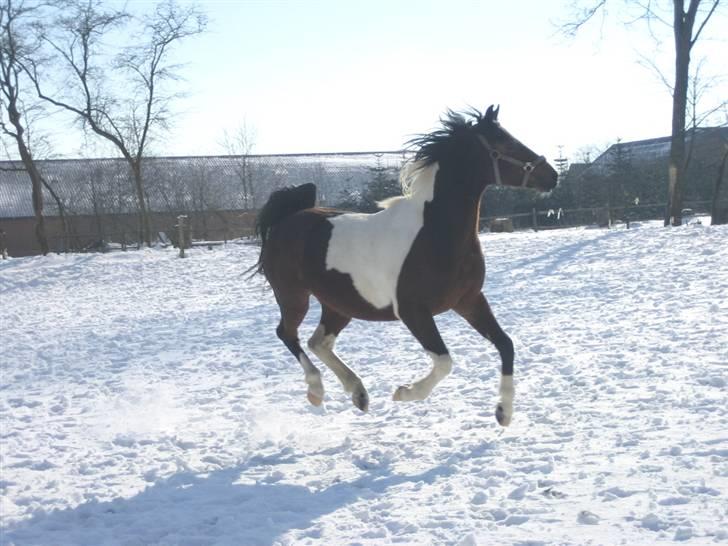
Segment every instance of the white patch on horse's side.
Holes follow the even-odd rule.
[[[333,226],[326,257],[326,268],[350,275],[355,288],[362,298],[379,310],[392,305],[395,316],[399,317],[396,295],[398,278],[406,257],[424,222],[424,204],[433,200],[435,179],[439,167],[437,163],[424,167],[415,163],[402,170],[403,183],[408,190],[408,195],[387,199],[381,206],[387,206],[384,210],[374,214],[348,213],[329,219]],[[405,183],[408,177],[411,181],[408,188]]]

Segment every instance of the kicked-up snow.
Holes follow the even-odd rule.
[[[485,292],[516,347],[516,393],[513,425],[502,430],[494,419],[500,364],[496,351],[453,313],[436,319],[456,364],[453,371],[425,402],[396,403],[390,398],[396,387],[421,377],[430,368],[429,358],[400,323],[354,323],[342,333],[337,346],[341,356],[360,374],[372,398],[368,414],[357,411],[331,372],[323,370],[327,394],[324,408],[309,407],[301,368],[275,336],[278,309],[260,277],[249,282],[242,272],[256,260],[257,247],[242,244],[192,252],[182,261],[173,250],[13,259],[0,262],[0,543],[4,545],[265,545],[274,544],[631,545],[678,543],[704,545],[728,542],[728,226],[691,225],[668,229],[651,222],[629,230],[574,229],[548,232],[482,235],[488,271]],[[300,332],[306,340],[319,321],[315,305]]]

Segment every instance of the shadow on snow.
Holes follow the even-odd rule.
[[[316,491],[305,486],[279,482],[265,484],[266,478],[253,483],[243,483],[246,471],[262,464],[273,471],[275,481],[275,465],[285,465],[310,455],[297,456],[255,457],[246,463],[204,474],[182,472],[154,484],[131,498],[102,502],[93,501],[68,509],[36,514],[30,519],[6,526],[1,534],[1,544],[186,544],[190,545],[227,544],[268,545],[290,530],[310,528],[315,520],[353,503],[375,499],[389,490],[402,485],[428,483],[454,473],[449,464],[438,465],[422,473],[409,475],[395,473],[388,467],[366,470],[367,474],[352,481],[335,483]],[[310,538],[317,538],[318,531],[309,529]]]

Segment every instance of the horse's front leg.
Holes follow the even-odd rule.
[[[408,328],[432,358],[433,367],[428,375],[410,385],[400,386],[393,395],[394,401],[403,401],[424,400],[441,380],[449,374],[452,368],[452,361],[431,314],[427,309],[417,306],[400,305],[399,310],[401,320]]]
[[[513,374],[514,352],[513,343],[507,334],[502,330],[494,316],[490,307],[485,297],[480,291],[463,299],[454,310],[469,322],[480,334],[493,343],[499,352],[502,362],[500,386],[499,392],[500,400],[496,409],[496,419],[501,426],[508,426],[512,420],[514,391]]]

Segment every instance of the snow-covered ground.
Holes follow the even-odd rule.
[[[301,369],[276,337],[277,307],[261,279],[246,281],[242,271],[256,260],[257,247],[245,245],[194,251],[183,261],[171,250],[16,259],[0,262],[0,434],[2,545],[181,545],[356,544],[553,545],[682,543],[700,545],[728,542],[728,226],[691,225],[667,230],[650,222],[629,230],[580,229],[482,236],[489,273],[485,290],[503,327],[512,335],[517,349],[515,417],[512,426],[502,430],[494,420],[499,364],[496,351],[453,314],[437,319],[455,360],[455,369],[426,402],[399,404],[390,399],[395,388],[425,374],[430,362],[401,324],[353,323],[340,337],[339,352],[361,375],[372,399],[369,414],[358,413],[330,372],[324,372],[327,397],[324,409],[308,406]],[[314,306],[301,332],[306,340],[319,320]]]

